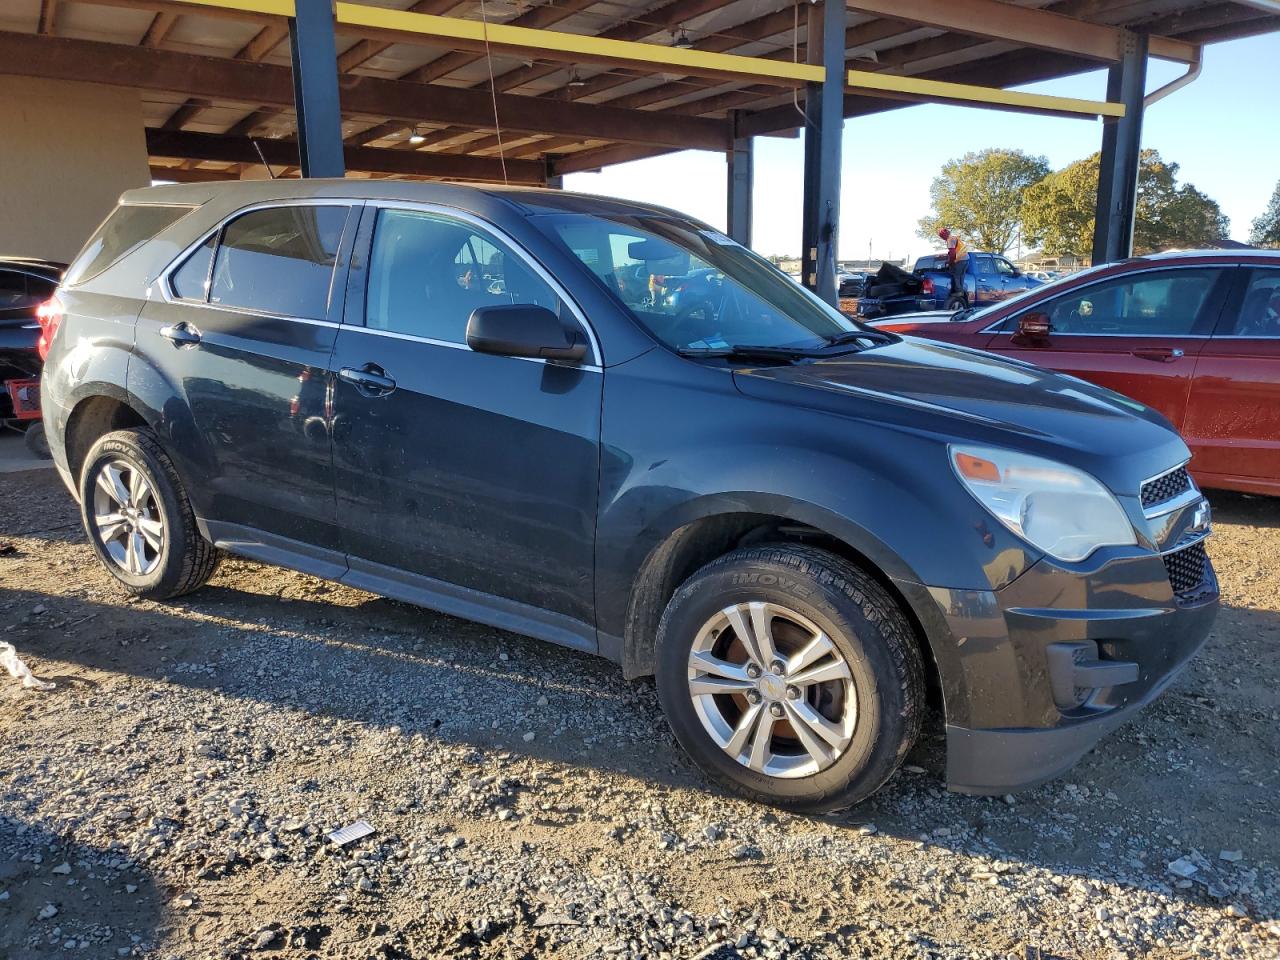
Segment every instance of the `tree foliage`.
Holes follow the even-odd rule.
[[[919,236],[934,239],[939,228],[948,227],[956,231],[975,249],[1003,253],[1011,246],[1018,231],[1024,192],[1047,175],[1050,169],[1046,158],[1028,155],[1020,151],[995,148],[967,154],[944,164],[941,175],[934,179],[930,189],[932,212],[919,221]]]
[[[1133,252],[1141,254],[1164,249],[1196,247],[1225,238],[1230,223],[1216,202],[1190,184],[1177,184],[1178,164],[1164,161],[1156,150],[1143,150],[1140,156]],[[1042,247],[1046,252],[1087,257],[1092,249],[1100,155],[1096,153],[1046,177],[1027,189],[1022,208],[1022,226],[1025,239]]]
[[[1266,210],[1252,222],[1251,243],[1258,246],[1276,248],[1280,248],[1280,182],[1278,182]]]

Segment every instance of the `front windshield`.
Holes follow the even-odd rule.
[[[740,347],[815,348],[845,333],[866,330],[795,283],[767,261],[714,230],[690,222],[654,216],[602,216],[575,214],[549,217],[541,224],[548,233],[562,242],[656,338],[679,352],[731,350]]]

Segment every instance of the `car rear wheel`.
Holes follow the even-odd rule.
[[[132,594],[160,601],[187,593],[201,587],[215,571],[219,554],[199,533],[192,508],[171,460],[148,429],[115,430],[99,439],[88,452],[80,477],[81,518],[91,545],[108,572]]]
[[[741,549],[708,565],[683,584],[670,602],[659,626],[657,676],[659,698],[677,739],[700,767],[740,794],[792,810],[818,812],[850,806],[868,797],[890,777],[918,736],[924,701],[923,662],[909,623],[892,597],[862,570],[832,554],[806,546],[776,545]]]

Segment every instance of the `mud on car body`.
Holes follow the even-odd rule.
[[[861,801],[889,778],[916,738],[930,697],[947,718],[947,783],[959,791],[1002,792],[1054,776],[1167,684],[1207,635],[1218,597],[1205,549],[1208,508],[1185,469],[1188,449],[1159,414],[1105,390],[1019,362],[873,330],[846,318],[716,231],[668,210],[554,191],[479,189],[441,184],[308,180],[162,187],[128,193],[61,286],[44,383],[46,420],[58,469],[80,501],[88,538],[108,571],[129,591],[159,600],[199,588],[226,550],[608,657],[630,677],[652,676],[676,737],[698,764],[735,791],[793,809],[826,810]],[[697,309],[653,294],[658,277],[700,277]]]

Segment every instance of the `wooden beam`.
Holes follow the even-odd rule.
[[[480,91],[368,77],[348,77],[342,86],[342,105],[347,112],[417,122],[436,122],[486,130],[496,101],[501,127],[518,132],[568,136],[684,148],[726,150],[732,136],[727,122],[697,117],[668,117],[608,107],[501,94],[493,96]],[[106,43],[0,32],[0,73],[91,82],[127,77],[128,86],[233,102],[290,108],[294,100],[290,68]]]
[[[340,73],[348,72],[387,49],[391,44],[385,40],[373,39],[363,39],[338,57],[338,69]],[[428,14],[445,14],[458,4],[458,0],[419,0],[408,8],[409,12]]]
[[[168,35],[178,21],[178,13],[162,11],[155,15],[141,41],[141,46],[152,47],[159,46]]]
[[[1046,10],[1018,6],[999,0],[848,0],[848,6],[855,11],[917,23],[921,25],[985,38],[1003,40],[1022,45],[1080,56],[1102,62],[1119,62],[1124,49],[1124,29],[1077,19]],[[1195,45],[1165,38],[1152,37],[1151,55],[1183,62],[1193,62],[1199,59],[1199,50]]]
[[[204,109],[210,106],[210,101],[200,98],[193,98],[188,100],[177,108],[166,120],[162,126],[167,130],[180,130]]]
[[[214,170],[199,168],[189,168],[178,166],[168,166],[153,164],[149,167],[152,180],[165,180],[182,183],[189,182],[205,182],[235,180],[240,178],[235,170]]]
[[[43,35],[53,35],[55,31],[59,0],[41,0],[36,32]]]
[[[299,147],[294,140],[260,139],[254,141],[249,138],[184,131],[167,131],[150,128],[146,132],[148,154],[154,157],[190,158],[226,162],[260,163],[258,148],[272,166],[297,164]],[[361,147],[346,147],[344,153],[347,169],[367,172],[501,183],[504,178],[503,165],[495,158],[418,153]],[[541,184],[545,179],[545,165],[535,161],[509,160],[506,164],[506,179],[516,183]]]
[[[847,74],[847,87],[856,90],[868,90],[880,96],[920,103],[949,103],[1048,115],[1088,118],[1125,116],[1125,104],[1010,91],[990,87],[892,75],[851,69]]]
[[[822,68],[786,61],[704,52],[698,50],[516,26],[406,12],[340,1],[335,5],[338,28],[354,27],[360,36],[378,35],[404,42],[443,42],[454,48],[483,53],[489,50],[519,55],[535,52],[538,58],[573,64],[584,62],[639,65],[656,70],[676,69],[686,74],[732,79],[745,79],[791,87],[822,80]]]

